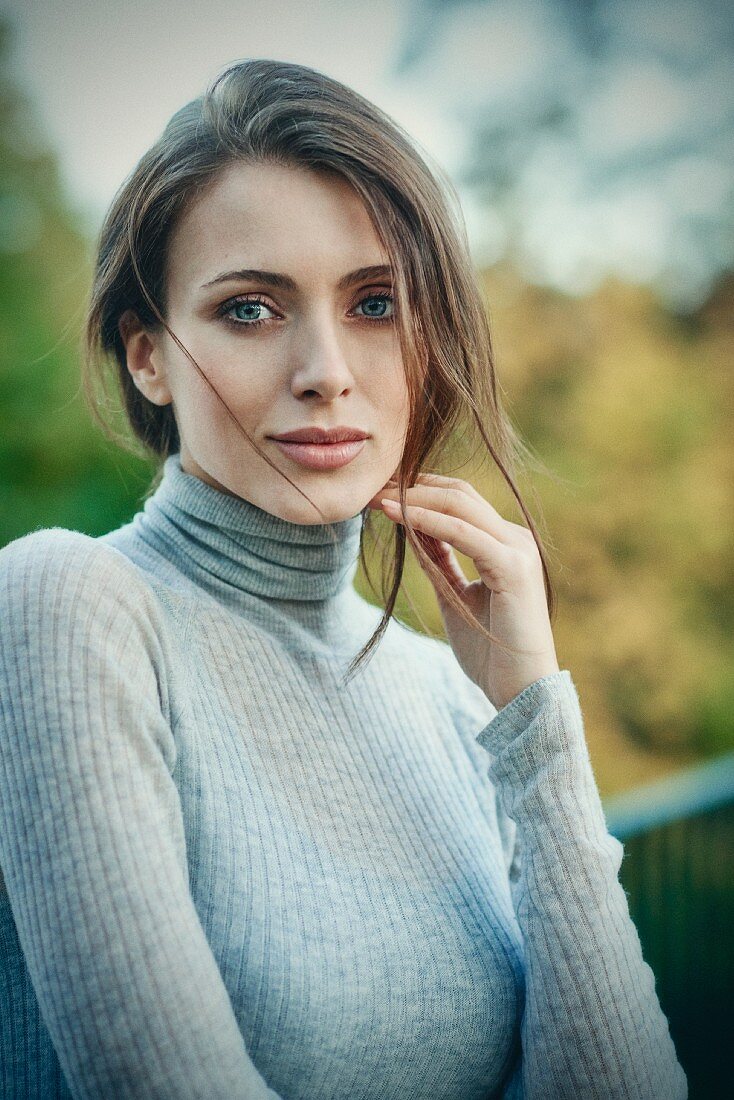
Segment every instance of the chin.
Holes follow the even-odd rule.
[[[369,500],[369,487],[361,488],[353,484],[300,486],[308,494],[313,504],[289,486],[277,487],[283,491],[273,492],[268,498],[268,494],[264,494],[262,502],[257,501],[260,507],[289,522],[308,526],[323,525],[352,519],[367,506],[361,504],[362,499]],[[317,511],[315,505],[321,510],[322,515]]]
[[[278,510],[277,514],[282,518],[290,522],[308,526],[322,525],[349,520],[358,514],[353,505],[330,505],[316,500],[323,513],[323,518],[307,501],[303,501],[302,506],[296,505],[292,507]]]

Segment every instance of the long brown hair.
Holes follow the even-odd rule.
[[[172,405],[154,405],[137,389],[127,368],[125,348],[118,325],[122,313],[131,309],[150,332],[164,328],[216,394],[234,422],[264,460],[276,467],[244,430],[208,378],[166,323],[165,261],[170,234],[181,215],[230,162],[239,161],[293,165],[344,178],[361,197],[394,271],[395,311],[411,412],[398,477],[400,501],[422,471],[439,472],[441,457],[474,426],[526,518],[541,557],[549,616],[554,617],[555,598],[542,541],[516,486],[517,465],[536,462],[501,406],[486,309],[472,264],[458,194],[439,167],[431,168],[407,133],[384,112],[344,84],[306,66],[259,58],[242,60],[225,68],[202,95],[177,111],[116,193],[100,231],[85,330],[84,392],[92,414],[107,436],[137,454],[140,448],[102,417],[99,407],[110,407],[105,364],[114,359],[114,374],[129,426],[146,453],[160,459],[150,492],[159,483],[165,459],[181,447]],[[382,592],[378,595],[369,572],[364,546],[374,513],[363,510],[359,557],[369,584],[385,608],[375,633],[350,663],[348,677],[367,659],[388,626],[404,574],[406,539],[448,603],[486,637],[507,650],[466,608],[434,561],[428,543],[403,514],[403,524],[394,524],[393,554],[382,556]]]

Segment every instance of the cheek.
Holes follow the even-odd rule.
[[[376,412],[376,425],[380,426],[383,442],[389,442],[391,453],[397,456],[402,453],[409,424],[410,415],[409,394],[400,364],[393,372],[382,371],[375,379],[375,384],[371,394],[371,402]]]
[[[379,395],[381,403],[386,403],[389,394],[390,401],[399,408],[408,396],[407,383],[399,347],[395,339],[386,349],[385,354],[372,359],[369,365],[368,373],[372,390]]]
[[[242,424],[255,423],[271,407],[276,395],[275,373],[267,362],[246,362],[241,353],[233,352],[231,346],[222,346],[218,352],[212,349],[203,362],[200,356],[197,361],[201,368],[201,373],[188,360],[185,365],[184,384],[179,386],[180,396],[196,418],[223,424],[230,420],[223,401]]]
[[[404,375],[402,365],[398,362],[392,371],[383,373],[379,380],[377,392],[379,403],[385,410],[385,414],[397,422],[406,422],[409,415],[409,394],[407,384]]]

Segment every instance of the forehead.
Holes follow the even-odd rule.
[[[362,266],[389,262],[360,196],[345,179],[299,167],[268,164],[235,163],[228,165],[182,215],[169,241],[167,260],[169,290],[198,288],[224,268],[246,267],[282,271],[307,284],[326,280],[335,282],[346,271]]]

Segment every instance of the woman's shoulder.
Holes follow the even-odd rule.
[[[45,580],[49,584],[72,580],[84,581],[88,584],[98,583],[100,577],[120,578],[124,577],[134,583],[142,583],[139,571],[121,552],[90,535],[77,530],[59,527],[37,529],[6,544],[0,551],[0,577],[18,582],[35,578]]]
[[[0,695],[7,680],[17,674],[19,667],[27,671],[29,681],[19,694],[49,691],[60,706],[61,689],[87,691],[92,683],[121,684],[134,685],[139,703],[145,695],[157,698],[165,714],[169,717],[183,705],[177,697],[181,690],[179,638],[166,610],[141,570],[117,549],[79,531],[59,527],[39,529],[12,541],[0,550]]]
[[[66,618],[95,612],[108,615],[112,604],[119,615],[150,619],[161,615],[154,594],[141,571],[120,551],[83,532],[61,527],[41,528],[13,540],[0,549],[0,608],[7,624],[14,611],[22,611],[25,622],[48,621],[49,617]]]

